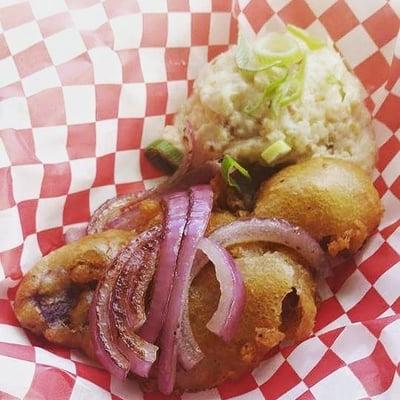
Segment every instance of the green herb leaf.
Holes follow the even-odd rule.
[[[228,186],[233,187],[240,191],[240,187],[238,183],[232,178],[232,174],[236,171],[249,180],[252,179],[248,171],[235,160],[235,159],[228,155],[225,155],[222,161],[221,167],[221,171],[223,179]]]

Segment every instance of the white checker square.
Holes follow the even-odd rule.
[[[29,110],[26,98],[24,97],[10,97],[12,98],[5,99],[1,101],[0,114],[0,129],[27,129],[31,127],[31,123]]]
[[[144,118],[143,131],[142,138],[140,147],[145,148],[152,142],[160,137],[163,131],[165,123],[165,116],[152,116]]]
[[[12,185],[14,197],[15,201],[18,202],[30,199],[38,199],[40,195],[41,187],[44,173],[44,169],[42,164],[35,164],[31,165],[20,165],[11,167]]]
[[[391,186],[398,177],[400,172],[400,153],[397,153],[384,169],[382,173],[382,176],[385,182],[388,186]]]
[[[37,234],[33,234],[25,237],[21,256],[21,269],[24,274],[28,272],[33,266],[42,256],[42,255],[37,238]]]
[[[365,29],[362,25],[358,25],[357,27],[352,30],[343,37],[336,42],[336,45],[346,60],[352,68],[354,68],[365,60],[378,49],[375,43],[374,43]],[[357,51],[355,51],[355,43],[357,43]]]
[[[192,46],[189,51],[189,55],[187,75],[188,79],[196,79],[202,67],[207,64],[208,54],[208,50],[206,46]]]
[[[365,244],[360,251],[356,254],[354,258],[358,266],[364,261],[373,255],[381,246],[384,242],[384,240],[379,232],[368,239]]]
[[[22,244],[23,239],[18,209],[15,205],[14,207],[5,209],[0,211],[0,252],[12,249]],[[9,228],[12,227],[12,229]]]
[[[280,18],[279,16],[275,15],[273,15],[262,27],[256,35],[254,35],[252,28],[250,28],[246,25],[247,26],[246,31],[243,31],[243,33],[246,32],[246,36],[250,39],[250,38],[257,37],[257,38],[262,37],[271,32],[285,32],[286,30],[286,26]]]
[[[381,52],[390,66],[391,62],[392,63],[393,56],[396,43],[397,39],[397,37],[394,38],[382,47],[380,49]]]
[[[370,333],[368,329],[361,324],[355,324],[345,328],[335,341],[331,348],[347,365],[353,362],[369,356],[373,351],[378,340]]]
[[[58,196],[60,197],[44,198],[39,200],[38,203],[36,217],[36,223],[37,231],[41,231],[62,226],[63,222],[63,213],[65,202],[66,196]]]
[[[337,0],[319,0],[315,1],[311,1],[307,3],[317,17],[321,16],[327,9],[337,2]]]
[[[126,151],[120,151],[116,153],[115,160],[115,166],[114,175],[115,183],[118,184],[128,183],[140,181],[142,179],[140,171],[140,150],[128,150]]]
[[[82,400],[86,399],[107,400],[112,400],[111,394],[102,388],[95,384],[87,380],[77,376],[71,395],[69,396],[69,400]]]
[[[25,95],[28,97],[50,88],[61,87],[61,83],[57,72],[55,66],[50,66],[29,75],[22,80],[22,84],[24,91]]]
[[[273,375],[281,366],[285,360],[281,353],[277,353],[277,354],[270,358],[264,361],[256,368],[252,371],[252,375],[256,382],[260,386],[269,380]]]
[[[343,314],[338,318],[327,325],[318,331],[317,334],[320,335],[327,332],[331,331],[335,329],[349,325],[351,322],[347,314]]]
[[[114,119],[108,120],[96,121],[96,156],[98,157],[113,153],[116,151],[117,138],[118,124],[118,120]]]
[[[13,59],[11,56],[7,57],[0,60],[0,88],[11,84],[19,80],[19,75]]]
[[[304,379],[322,357],[326,353],[327,349],[326,345],[321,342],[316,336],[305,341],[297,346],[292,353],[288,356],[287,360],[292,367],[299,376],[300,378]]]
[[[70,160],[71,176],[71,183],[69,191],[71,193],[75,193],[80,191],[90,189],[91,185],[92,186],[96,176],[96,158],[81,158],[81,159]]]
[[[105,186],[92,188],[90,189],[89,200],[90,210],[91,214],[102,204],[106,201],[116,196],[116,190],[114,185],[109,185]]]
[[[329,400],[348,399],[359,399],[367,397],[367,393],[360,382],[348,367],[344,367],[333,372],[310,388],[310,390],[317,399]]]
[[[58,163],[68,160],[67,147],[67,126],[54,126],[55,127],[32,128],[35,147],[35,153],[37,157],[41,162],[49,164]]]
[[[35,346],[35,358],[36,362],[41,364],[58,368],[69,372],[76,375],[76,368],[74,363],[70,360],[56,355],[42,348]]]
[[[346,0],[346,4],[350,7],[356,16],[359,21],[363,21],[372,15],[386,4],[388,2],[385,0],[363,1],[357,0]]]
[[[283,8],[290,3],[291,0],[269,0],[268,3],[269,6],[276,12],[280,11]]]
[[[26,49],[43,40],[39,27],[36,21],[32,21],[18,26],[12,29],[5,31],[4,33],[9,49],[12,54],[16,54]]]
[[[188,86],[187,81],[171,81],[167,83],[168,89],[168,93],[167,106],[166,110],[167,114],[172,114],[177,112],[179,108],[184,102],[188,96]]]
[[[11,165],[11,162],[7,154],[7,152],[2,139],[0,138],[0,168],[7,167]]]
[[[400,254],[400,227],[399,227],[391,234],[387,240],[387,241],[393,249],[395,249],[398,254]]]
[[[399,216],[398,210],[400,209],[400,201],[391,191],[387,191],[381,199],[382,204],[384,209],[384,213],[379,226],[378,229],[382,230],[385,227],[390,225],[398,220]]]
[[[295,400],[299,399],[301,395],[307,391],[308,389],[304,382],[300,382],[280,397],[279,396],[279,400]]]
[[[118,114],[119,118],[139,117],[144,117],[146,108],[146,87],[144,83],[132,83],[122,85],[121,90],[119,102],[119,109]]]
[[[76,29],[70,28],[61,31],[45,39],[46,46],[49,53],[51,59],[54,65],[58,65],[66,62],[82,54],[86,51],[85,45],[79,33]]]
[[[211,16],[210,28],[209,43],[211,45],[225,45],[229,44],[230,27],[231,17],[231,13],[224,13],[212,13]]]
[[[122,83],[122,67],[120,59],[117,53],[110,48],[106,47],[96,47],[88,51],[90,58],[92,62],[94,73],[94,80],[96,84],[118,84]]]
[[[389,93],[385,86],[383,85],[375,91],[371,94],[371,98],[374,102],[374,106],[373,115],[377,114],[376,113],[380,108]],[[375,132],[376,136],[378,136],[378,141],[380,132],[376,131]],[[374,119],[373,122],[379,124],[384,125]],[[390,130],[390,135],[391,137],[392,133]],[[379,143],[377,143],[378,145],[379,147]]]
[[[160,13],[167,12],[167,2],[164,0],[150,0],[152,1],[144,0],[137,0],[140,10],[144,13]]]
[[[374,132],[375,131],[376,132],[376,136],[377,146],[380,147],[389,140],[392,136],[392,131],[384,124],[376,119],[373,119]]]
[[[62,88],[63,92],[65,107],[65,111],[67,124],[76,124],[94,122],[96,119],[96,102],[95,87],[92,85],[78,85],[76,86],[65,86]]]
[[[74,9],[71,9],[70,12],[72,19],[75,25],[78,30],[95,30],[107,22],[107,16],[104,9],[102,3],[98,3],[90,7]]]
[[[371,287],[371,285],[359,270],[356,270],[345,282],[339,291],[336,295],[337,298],[340,303],[345,311],[347,311],[353,307],[361,300]]]
[[[140,48],[139,51],[139,55],[142,68],[143,77],[145,82],[149,83],[156,82],[162,82],[166,81],[165,55],[165,48]]]
[[[118,379],[113,376],[111,376],[110,390],[112,394],[119,397],[123,400],[143,400],[143,392],[139,388],[138,384],[134,380],[130,379],[123,381]]]
[[[0,324],[0,342],[5,343],[17,344],[22,345],[31,345],[31,344],[23,329],[15,326],[3,324]]]
[[[35,371],[35,364],[32,362],[4,356],[0,355],[0,368],[1,372],[0,377],[0,391],[21,399],[24,398],[31,386]]]
[[[190,47],[191,43],[191,34],[185,34],[185,32],[190,32],[191,28],[191,16],[189,13],[185,13],[169,12],[168,15],[168,28],[167,43],[167,47]]]
[[[139,47],[141,42],[143,27],[143,18],[141,14],[131,14],[113,18],[109,21],[111,28],[113,32],[114,42],[114,49],[119,50],[135,48]]]
[[[400,320],[396,320],[382,330],[380,337],[381,342],[387,351],[389,356],[395,365],[400,364],[400,343],[399,339],[400,333]]]
[[[389,269],[375,282],[374,286],[377,291],[387,304],[391,305],[399,298],[400,276],[400,262]]]
[[[395,84],[392,89],[392,93],[397,96],[400,97],[400,77]]]
[[[66,5],[65,0],[53,0],[49,1],[37,0],[30,0],[29,3],[32,9],[32,11],[36,19],[40,19],[63,12],[68,11],[68,9]]]
[[[190,7],[190,11],[194,13],[206,13],[211,12],[212,9],[211,0],[189,0]]]

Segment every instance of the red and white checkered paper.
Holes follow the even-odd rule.
[[[77,352],[50,344],[21,329],[12,310],[17,284],[24,273],[43,255],[63,244],[63,233],[68,227],[87,221],[91,213],[105,200],[113,196],[153,184],[161,174],[143,158],[143,148],[157,136],[189,93],[199,68],[235,41],[239,22],[244,29],[256,32],[277,28],[282,20],[330,36],[363,83],[368,93],[367,104],[375,118],[379,156],[374,179],[385,209],[384,217],[376,233],[357,256],[340,267],[321,289],[323,299],[317,318],[314,336],[300,344],[279,350],[254,371],[240,380],[200,394],[184,394],[182,400],[234,399],[238,400],[285,399],[351,400],[358,399],[400,399],[400,69],[399,0],[237,0],[159,0],[0,0],[0,399],[58,400],[115,399],[163,399],[159,394],[142,394],[134,381],[121,383]]]

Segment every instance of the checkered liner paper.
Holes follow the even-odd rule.
[[[33,0],[29,1],[0,0],[0,399],[58,400],[99,399],[161,399],[160,394],[142,394],[134,381],[121,383],[78,352],[52,345],[22,329],[13,313],[13,302],[19,280],[41,256],[63,244],[63,232],[71,226],[87,221],[91,213],[105,200],[116,195],[154,184],[161,175],[143,158],[143,148],[158,135],[190,92],[199,68],[236,41],[238,24],[248,32],[274,30],[285,20],[319,34],[329,35],[367,89],[366,102],[375,118],[379,157],[373,178],[386,210],[378,230],[354,259],[346,261],[322,287],[322,300],[313,336],[300,344],[280,349],[249,375],[206,392],[181,396],[183,400],[228,399],[254,400],[267,399],[400,399],[400,43],[399,26],[400,0],[241,0],[235,3],[229,0]]]

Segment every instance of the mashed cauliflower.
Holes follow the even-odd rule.
[[[174,126],[166,126],[163,137],[180,147],[182,129],[188,119],[195,130],[195,163],[199,164],[205,160],[219,158],[224,154],[229,154],[241,162],[252,162],[265,163],[260,154],[270,145],[279,140],[284,140],[292,149],[287,155],[279,159],[279,163],[295,163],[311,157],[330,156],[352,161],[356,163],[369,173],[373,170],[375,159],[375,141],[370,115],[363,103],[363,90],[360,82],[346,67],[340,55],[329,43],[321,49],[312,51],[303,46],[306,56],[304,68],[304,84],[301,97],[279,111],[279,115],[273,115],[268,104],[259,107],[256,112],[250,115],[245,110],[246,105],[253,99],[261,98],[265,85],[263,81],[263,72],[245,73],[238,68],[235,59],[235,47],[217,57],[202,69],[195,83],[193,93],[180,109],[175,118]]]

